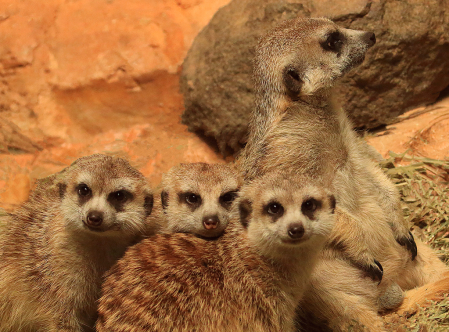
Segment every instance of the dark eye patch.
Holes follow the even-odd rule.
[[[300,77],[298,69],[288,66],[284,69],[283,74],[283,81],[286,88],[288,94],[292,100],[296,100],[301,92],[302,87],[304,83]]]
[[[325,41],[321,42],[321,45],[324,50],[333,52],[337,53],[337,56],[339,56],[341,52],[342,47],[345,40],[345,37],[340,32],[336,31],[330,33],[327,37]]]
[[[92,190],[84,183],[79,183],[75,188],[75,190],[78,196],[78,200],[80,205],[82,205],[88,201],[92,196]]]
[[[252,212],[252,202],[246,199],[239,203],[239,216],[240,221],[244,228],[247,228],[249,224],[249,218]]]
[[[165,210],[168,206],[169,195],[168,192],[164,190],[164,191],[161,192],[161,201],[163,209]]]
[[[232,190],[234,191],[229,191],[223,194],[219,197],[219,202],[224,208],[228,209],[231,207],[232,203],[235,199],[237,196],[237,190]]]
[[[154,198],[153,200],[153,195],[150,194],[146,196],[144,200],[144,207],[146,214],[146,216],[149,216],[151,213],[153,208]]]
[[[283,206],[279,203],[275,201],[273,201],[264,206],[263,210],[265,214],[266,214],[272,217],[274,223],[276,221],[281,217],[282,217],[285,211]]]
[[[123,211],[124,204],[129,201],[133,199],[133,194],[130,192],[126,190],[120,190],[110,193],[108,196],[107,201],[115,208],[117,212],[119,212]]]
[[[58,190],[60,199],[64,199],[63,198],[67,190],[67,184],[63,183],[59,183],[58,186]]]
[[[201,205],[202,201],[201,196],[192,192],[187,192],[183,193],[179,193],[178,196],[180,204],[187,204],[193,212],[195,210]]]
[[[321,208],[322,204],[321,201],[313,198],[308,198],[302,203],[301,208],[302,213],[311,219],[314,219],[314,214],[317,209]]]

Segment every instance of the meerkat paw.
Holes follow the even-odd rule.
[[[383,269],[382,265],[378,261],[374,259],[374,265],[370,265],[366,271],[373,281],[378,281],[379,285],[382,280],[383,274]]]
[[[406,249],[410,252],[412,256],[412,260],[414,260],[416,258],[417,254],[417,248],[412,232],[411,234],[410,230],[406,236],[402,236],[396,237],[396,241],[402,246],[406,247]]]
[[[379,285],[382,280],[383,274],[383,268],[381,264],[376,260],[374,258],[372,263],[366,262],[356,262],[355,265],[365,273],[365,276],[371,278],[373,281],[378,282]]]

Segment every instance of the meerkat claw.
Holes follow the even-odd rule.
[[[416,258],[417,254],[417,247],[414,238],[413,234],[409,231],[409,238],[404,236],[397,239],[396,240],[401,246],[405,246],[407,249],[407,250],[411,252],[412,257],[412,261]]]
[[[378,261],[374,259],[374,264],[371,264],[362,268],[373,281],[378,281],[378,284],[380,284],[382,280],[383,274],[383,268],[379,261]]]

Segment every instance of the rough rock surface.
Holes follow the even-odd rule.
[[[399,117],[399,122],[388,126],[383,130],[371,136],[367,137],[367,141],[371,145],[385,158],[389,158],[389,152],[392,151],[398,154],[406,152],[408,155],[443,160],[449,160],[449,98],[446,98],[430,106],[418,108],[407,112]]]
[[[392,119],[411,108],[434,102],[441,91],[449,85],[449,16],[447,12],[449,0],[400,0],[283,0],[234,0],[217,12],[209,24],[196,38],[184,62],[181,85],[185,100],[186,109],[183,115],[183,121],[191,130],[211,138],[217,143],[222,153],[238,151],[245,140],[248,118],[252,108],[253,94],[251,74],[253,49],[259,36],[283,20],[298,17],[328,17],[347,28],[375,31],[378,42],[369,52],[362,66],[348,74],[338,89],[345,108],[357,127],[372,128],[389,123]]]
[[[183,110],[183,101],[179,91],[179,68],[195,36],[208,22],[219,7],[227,4],[230,0],[132,0],[126,1],[104,0],[30,0],[24,1],[0,0],[0,207],[10,209],[24,201],[36,179],[57,172],[81,156],[96,152],[109,153],[126,157],[148,177],[153,185],[157,185],[163,172],[180,162],[225,162],[209,146],[180,123],[180,116]]]

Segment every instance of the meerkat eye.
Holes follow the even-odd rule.
[[[89,196],[87,195],[91,194],[91,189],[85,184],[81,184],[79,185],[78,185],[77,189],[79,196]]]
[[[231,203],[236,197],[236,193],[235,191],[231,191],[226,193],[221,196],[220,197],[220,202],[227,203]]]
[[[284,211],[284,210],[283,206],[280,203],[275,202],[268,204],[268,205],[266,209],[267,213],[271,215],[282,215]]]
[[[340,52],[343,43],[342,36],[338,31],[335,31],[328,35],[327,39],[326,40],[322,45],[323,49],[330,51],[336,52]]]
[[[316,211],[319,206],[320,206],[320,202],[312,198],[307,200],[302,203],[301,209],[306,215],[306,212],[310,213]]]
[[[287,72],[287,74],[295,80],[297,81],[301,81],[301,80],[298,73],[294,70],[293,69],[289,69]]]
[[[132,194],[129,192],[125,190],[120,190],[115,192],[114,192],[109,195],[109,199],[114,200],[117,202],[124,202],[130,198]]]
[[[190,193],[185,196],[186,203],[187,202],[189,204],[195,204],[199,202],[200,198],[200,196],[192,193]]]

